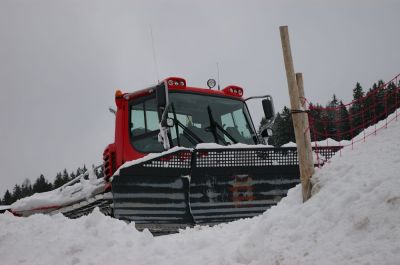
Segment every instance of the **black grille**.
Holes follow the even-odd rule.
[[[240,149],[227,148],[223,149],[203,149],[195,150],[196,163],[196,167],[202,168],[205,167],[235,167],[270,166],[293,165],[298,165],[297,151],[296,147],[287,147],[285,148],[262,148]],[[330,159],[341,147],[318,147],[312,150],[319,153],[322,164],[323,163]]]

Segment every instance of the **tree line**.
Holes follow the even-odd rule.
[[[0,196],[0,205],[10,205],[16,201],[22,198],[33,195],[35,193],[46,192],[60,187],[79,176],[87,171],[85,164],[82,168],[80,167],[76,170],[68,173],[67,169],[57,173],[55,178],[53,182],[51,182],[45,178],[46,177],[42,174],[32,183],[30,179],[26,178],[21,185],[16,184],[11,191],[7,189],[2,198]],[[102,177],[103,175],[102,169],[94,171],[98,178]],[[94,165],[91,166],[94,168]]]
[[[314,121],[313,127],[317,133],[311,133],[312,141],[318,141],[323,140],[329,137],[337,141],[346,140],[350,140],[364,129],[386,118],[391,113],[395,111],[400,105],[400,94],[398,88],[400,84],[396,84],[391,82],[383,89],[384,82],[380,80],[374,84],[366,93],[358,81],[353,89],[353,104],[347,106],[334,94],[331,99],[324,107],[320,104],[316,104],[310,103],[309,110],[310,120]],[[278,147],[289,142],[295,142],[295,137],[292,119],[291,111],[288,107],[284,106],[283,110],[277,113],[271,128],[273,132],[272,136],[268,138],[268,144]],[[267,121],[262,119],[259,127],[259,131],[266,126]]]

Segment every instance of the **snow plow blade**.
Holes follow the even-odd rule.
[[[112,183],[112,189],[114,204],[114,216],[119,219],[134,221],[138,229],[147,228],[154,233],[164,233],[175,232],[180,228],[200,224],[207,224],[211,225],[259,215],[278,202],[286,195],[288,190],[300,182],[297,154],[296,148],[266,148],[262,147],[240,148],[223,147],[225,148],[202,148],[191,150],[179,150],[124,167],[114,177]],[[326,160],[332,157],[341,147],[319,147],[313,152],[318,152]]]
[[[112,189],[114,205],[114,217],[122,220],[133,221],[138,229],[147,228],[154,233],[164,233],[175,232],[180,228],[184,228],[194,224],[189,207],[189,179],[192,153],[189,148],[188,150],[180,150],[149,160],[120,169],[119,175],[114,175],[112,183]]]

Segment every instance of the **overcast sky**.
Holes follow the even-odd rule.
[[[26,178],[33,180],[41,174],[53,181],[57,172],[66,168],[70,171],[81,165],[100,164],[105,146],[114,140],[114,117],[106,110],[114,104],[114,89],[119,88],[126,92],[147,87],[168,76],[180,76],[187,80],[188,85],[205,87],[207,79],[217,77],[216,63],[219,62],[221,86],[235,84],[245,88],[245,96],[272,94],[278,110],[289,103],[279,32],[279,25],[288,25],[296,71],[304,73],[306,95],[311,101],[325,104],[334,93],[346,102],[351,98],[354,85],[358,80],[366,88],[379,79],[387,80],[400,72],[399,30],[400,20],[400,1],[266,1],[217,1],[213,0],[191,1],[169,1],[47,0],[0,0],[0,196]],[[250,105],[256,124],[261,116],[260,101]],[[153,32],[155,53],[158,65],[154,64],[151,41],[150,24]]]

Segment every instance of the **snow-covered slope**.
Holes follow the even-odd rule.
[[[331,162],[316,172],[314,179],[315,187],[313,191],[314,195],[307,203],[301,204],[300,186],[289,191],[288,196],[261,216],[215,227],[188,229],[178,234],[154,238],[149,232],[137,232],[133,225],[104,216],[97,211],[88,216],[73,220],[67,219],[60,215],[51,216],[37,215],[26,218],[18,218],[8,214],[0,214],[0,264],[110,264],[114,265],[125,264],[276,264],[282,265],[302,264],[400,264],[400,122],[393,122],[388,129],[380,131],[378,135],[369,138],[365,144],[358,145],[356,149],[346,148],[342,152],[342,156],[334,157]]]

